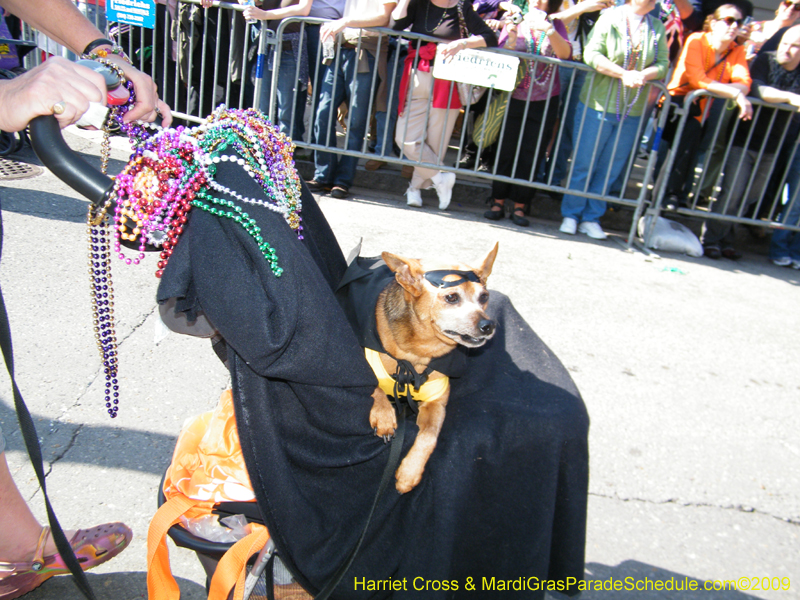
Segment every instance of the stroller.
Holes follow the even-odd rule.
[[[564,367],[502,294],[494,291],[487,311],[498,327],[491,342],[469,352],[467,372],[452,381],[447,418],[421,484],[408,494],[378,493],[391,452],[405,454],[414,440],[416,423],[408,416],[405,436],[388,444],[371,432],[369,417],[375,380],[336,292],[348,265],[315,199],[302,184],[304,237],[301,241],[279,214],[255,205],[247,210],[280,256],[283,274],[276,278],[251,237],[233,222],[199,210],[192,212],[159,283],[156,300],[190,323],[205,320],[213,325],[230,369],[238,433],[261,518],[269,530],[270,543],[257,560],[263,564],[274,548],[296,582],[310,594],[342,598],[472,598],[476,592],[510,591],[517,598],[544,598],[547,582],[573,583],[561,591],[574,595],[583,576],[588,472],[588,416],[580,395]],[[104,201],[111,181],[68,149],[53,118],[43,116],[30,125],[32,142],[43,163],[82,195],[97,203]],[[216,178],[226,188],[251,198],[263,192],[234,162],[222,162]],[[206,546],[174,530],[169,533],[179,544],[211,557],[219,548]]]

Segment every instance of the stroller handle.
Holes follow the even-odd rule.
[[[29,130],[31,144],[36,154],[46,168],[50,170],[61,180],[98,207],[104,204],[113,187],[113,181],[86,161],[69,147],[64,140],[58,122],[54,116],[49,115],[35,117],[30,123]]]

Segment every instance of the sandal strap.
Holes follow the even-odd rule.
[[[504,210],[505,206],[504,202],[498,202],[497,200],[493,200],[490,206],[490,210],[496,206],[498,207],[502,210],[500,211]]]
[[[50,535],[50,526],[44,526],[41,531],[34,557],[32,563],[32,569],[35,571],[40,571],[44,565],[44,550],[48,536]]]

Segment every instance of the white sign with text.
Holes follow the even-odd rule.
[[[513,91],[516,86],[516,79],[519,63],[519,58],[515,57],[469,49],[462,50],[449,60],[445,60],[441,53],[444,45],[440,44],[437,49],[433,70],[433,76],[438,79],[453,81],[487,87],[505,91]]]

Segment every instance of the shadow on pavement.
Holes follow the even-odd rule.
[[[88,571],[87,578],[97,598],[114,598],[128,600],[147,599],[146,572],[120,572],[95,575]],[[66,598],[79,599],[83,597],[70,576],[66,575],[51,578],[35,590],[24,596],[26,600],[62,600]],[[205,600],[207,595],[204,587],[187,579],[176,578],[180,591],[180,600]],[[112,560],[108,565],[114,565]]]
[[[155,474],[160,477],[170,460],[178,437],[146,431],[83,424],[67,423],[32,414],[36,429],[41,442],[44,463],[52,463],[62,460],[74,463],[88,464],[109,469],[123,469]],[[13,405],[4,398],[0,402],[0,425],[5,436],[8,450],[21,452],[27,456],[26,450]],[[103,452],[97,452],[96,448],[103,448]],[[79,436],[81,443],[74,443]]]

